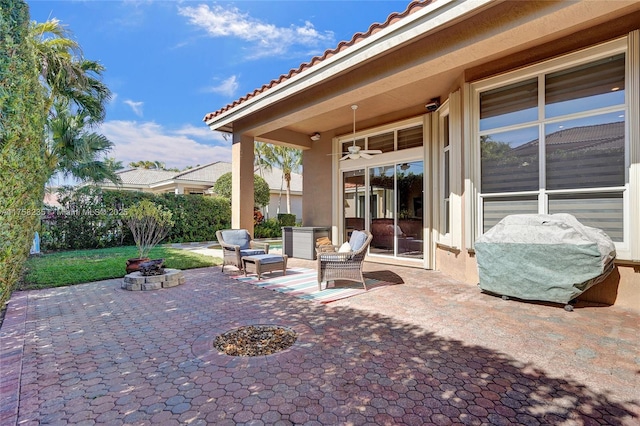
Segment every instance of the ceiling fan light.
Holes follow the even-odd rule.
[[[353,111],[353,144],[347,147],[348,151],[340,160],[351,159],[356,159],[360,158],[367,159],[373,158],[371,154],[379,154],[383,152],[380,150],[363,150],[360,146],[356,145],[356,122],[355,113],[358,108],[355,104],[350,107]]]

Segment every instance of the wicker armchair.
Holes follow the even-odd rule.
[[[373,237],[371,233],[367,231],[353,231],[349,243],[349,247],[351,251],[342,252],[338,247],[331,245],[317,246],[317,258],[318,284],[319,290],[322,290],[322,283],[330,281],[343,280],[361,282],[367,291],[366,283],[362,273],[363,263],[365,257],[369,246]]]
[[[222,248],[223,254],[223,258],[222,271],[224,272],[225,265],[232,265],[241,270],[243,270],[242,257],[263,254],[268,254],[269,250],[269,243],[256,242],[252,239],[249,233],[246,229],[238,229],[236,230],[228,229],[226,230],[220,230],[216,231],[216,236],[218,241]]]

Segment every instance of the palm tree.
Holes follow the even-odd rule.
[[[106,103],[111,99],[111,92],[101,80],[101,76],[105,69],[100,63],[83,58],[79,44],[71,38],[71,34],[56,18],[42,23],[32,22],[30,26],[30,39],[33,43],[37,56],[40,68],[40,72],[47,92],[46,110],[52,115],[57,100],[62,99],[66,101],[66,105],[79,112],[85,113],[92,123],[102,122],[106,113]]]
[[[113,170],[116,171],[124,169],[124,167],[122,163],[123,162],[118,160],[114,157],[107,157],[109,158],[105,158],[104,162],[106,166],[107,166]]]
[[[107,138],[89,130],[104,120],[106,113],[106,105],[112,94],[100,79],[105,68],[97,62],[88,60],[83,57],[79,44],[71,38],[71,35],[58,20],[54,19],[42,23],[32,22],[29,28],[29,39],[36,53],[42,83],[46,91],[45,111],[48,116],[45,145],[49,177],[59,172],[66,176],[72,175],[81,180],[98,182],[107,179],[117,184],[121,181],[111,166],[100,159],[114,146]]]
[[[81,112],[74,115],[70,113],[69,109],[56,104],[57,115],[49,120],[49,135],[46,141],[45,159],[50,179],[57,172],[62,173],[64,177],[73,176],[83,181],[98,182],[109,180],[117,184],[121,182],[120,178],[115,172],[115,167],[111,162],[100,158],[113,147],[113,143],[104,136],[86,129],[85,123],[88,118],[87,113]]]
[[[286,185],[287,213],[291,214],[291,201],[290,197],[291,187],[291,174],[298,172],[302,164],[302,151],[297,149],[257,142],[254,148],[254,162],[259,169],[271,170],[274,167],[281,169]]]
[[[130,167],[138,168],[151,169],[163,170],[167,170],[166,167],[165,163],[157,160],[153,161],[145,160],[139,160],[141,161],[131,162],[129,164]]]

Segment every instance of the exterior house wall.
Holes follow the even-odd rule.
[[[279,213],[287,213],[286,198],[286,191],[282,190],[282,194],[272,190],[270,197],[270,202],[268,208],[268,218],[277,218],[278,210],[279,208]],[[290,194],[291,206],[291,214],[296,215],[296,221],[299,222],[302,220],[303,210],[303,199],[302,194]],[[263,208],[263,213],[266,218],[267,209]]]
[[[636,309],[640,306],[640,294],[638,282],[640,276],[637,266],[618,264],[615,272],[604,282],[592,288],[580,296],[580,300],[611,304]],[[445,244],[436,244],[435,255],[435,268],[453,277],[471,285],[477,284],[478,280],[477,263],[472,251],[455,244],[453,248]],[[458,77],[459,85],[453,86],[452,91],[465,91],[465,83],[474,81],[470,76],[475,77],[500,74],[524,66],[520,56],[516,54],[512,57],[506,58],[487,64],[483,64],[463,72]],[[573,37],[568,37],[560,45],[546,44],[537,55],[537,61],[558,57],[573,51],[588,47],[583,39],[577,35]],[[470,232],[468,225],[476,216],[475,207],[459,204],[456,217],[458,221],[454,225],[462,236]],[[464,116],[470,110],[469,97],[463,93],[464,102],[460,105],[456,122],[459,127],[458,131],[462,138],[469,138],[465,124],[470,118]],[[464,156],[470,154],[461,147],[457,163],[453,165],[458,174],[457,179],[462,182],[469,178],[466,163],[470,160]],[[619,36],[618,32],[628,30],[627,26],[620,30],[620,26],[609,27],[600,25],[595,31],[601,33],[600,38],[609,39]],[[439,235],[438,213],[436,210],[432,227]],[[462,199],[467,198],[466,187],[461,185],[458,195]],[[318,164],[311,162],[313,169],[307,171],[314,173],[316,168],[321,175],[321,168]],[[435,171],[437,181],[438,165],[434,163],[435,159],[431,159],[431,164]],[[389,263],[401,263],[396,259],[389,259]],[[449,95],[441,95],[441,98],[447,99]],[[436,152],[430,147],[428,152]],[[438,143],[434,140],[426,143]],[[433,197],[431,201],[438,202]],[[380,258],[373,261],[380,262]],[[336,182],[334,175],[334,187]]]
[[[401,18],[410,22],[405,29],[390,25],[367,35],[343,50],[337,50],[276,85],[252,97],[244,104],[210,117],[208,123],[212,128],[229,126],[235,120],[225,118],[238,116],[236,123],[252,136],[271,135],[278,131],[285,136],[282,143],[292,143],[294,133],[301,137],[320,131],[321,140],[304,147],[303,225],[308,226],[333,226],[334,244],[344,237],[342,172],[362,167],[395,166],[405,161],[424,161],[424,264],[396,256],[369,256],[369,261],[435,268],[472,286],[478,282],[477,264],[473,252],[474,239],[482,233],[480,221],[480,179],[479,136],[475,121],[480,119],[472,86],[484,79],[513,74],[547,61],[558,59],[639,31],[640,9],[638,2],[430,2],[422,19],[419,11]],[[630,249],[611,277],[582,295],[584,300],[597,301],[640,309],[639,261],[640,251],[638,245],[640,190],[640,157],[638,111],[638,69],[627,69],[629,84],[625,91],[634,95],[624,104],[628,115],[626,141],[631,142],[631,164],[625,171],[629,176],[626,189],[625,221],[630,221]],[[402,120],[424,119],[424,148],[422,153],[387,152],[369,161],[357,160],[341,162],[336,157],[342,150],[337,141],[348,139],[351,127],[348,107],[359,103],[358,133],[375,132],[382,128],[391,128]],[[446,111],[449,122],[451,192],[445,201],[441,138],[442,118]],[[425,101],[439,96],[443,105],[436,112],[425,112]],[[638,67],[638,35],[631,50],[635,56],[628,61]],[[466,8],[457,17],[440,26],[458,8]],[[536,205],[543,206],[547,195],[543,194]],[[445,216],[444,204],[450,204],[449,216]]]
[[[303,168],[304,172],[303,191],[303,201],[302,224],[305,226],[330,226],[334,223],[333,212],[333,201],[335,198],[335,190],[332,185],[333,166],[332,155],[332,146],[331,141],[335,133],[331,131],[325,132],[321,135],[321,140],[315,143],[313,149],[309,150],[303,151]],[[333,238],[335,239],[337,235],[337,229],[333,229]]]

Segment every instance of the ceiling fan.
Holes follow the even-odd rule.
[[[354,104],[350,107],[353,111],[353,145],[348,147],[348,153],[339,160],[354,159],[362,158],[365,159],[371,159],[373,154],[379,154],[383,152],[380,150],[364,150],[359,146],[356,145],[356,139],[355,135],[356,131],[355,114],[358,106]]]

